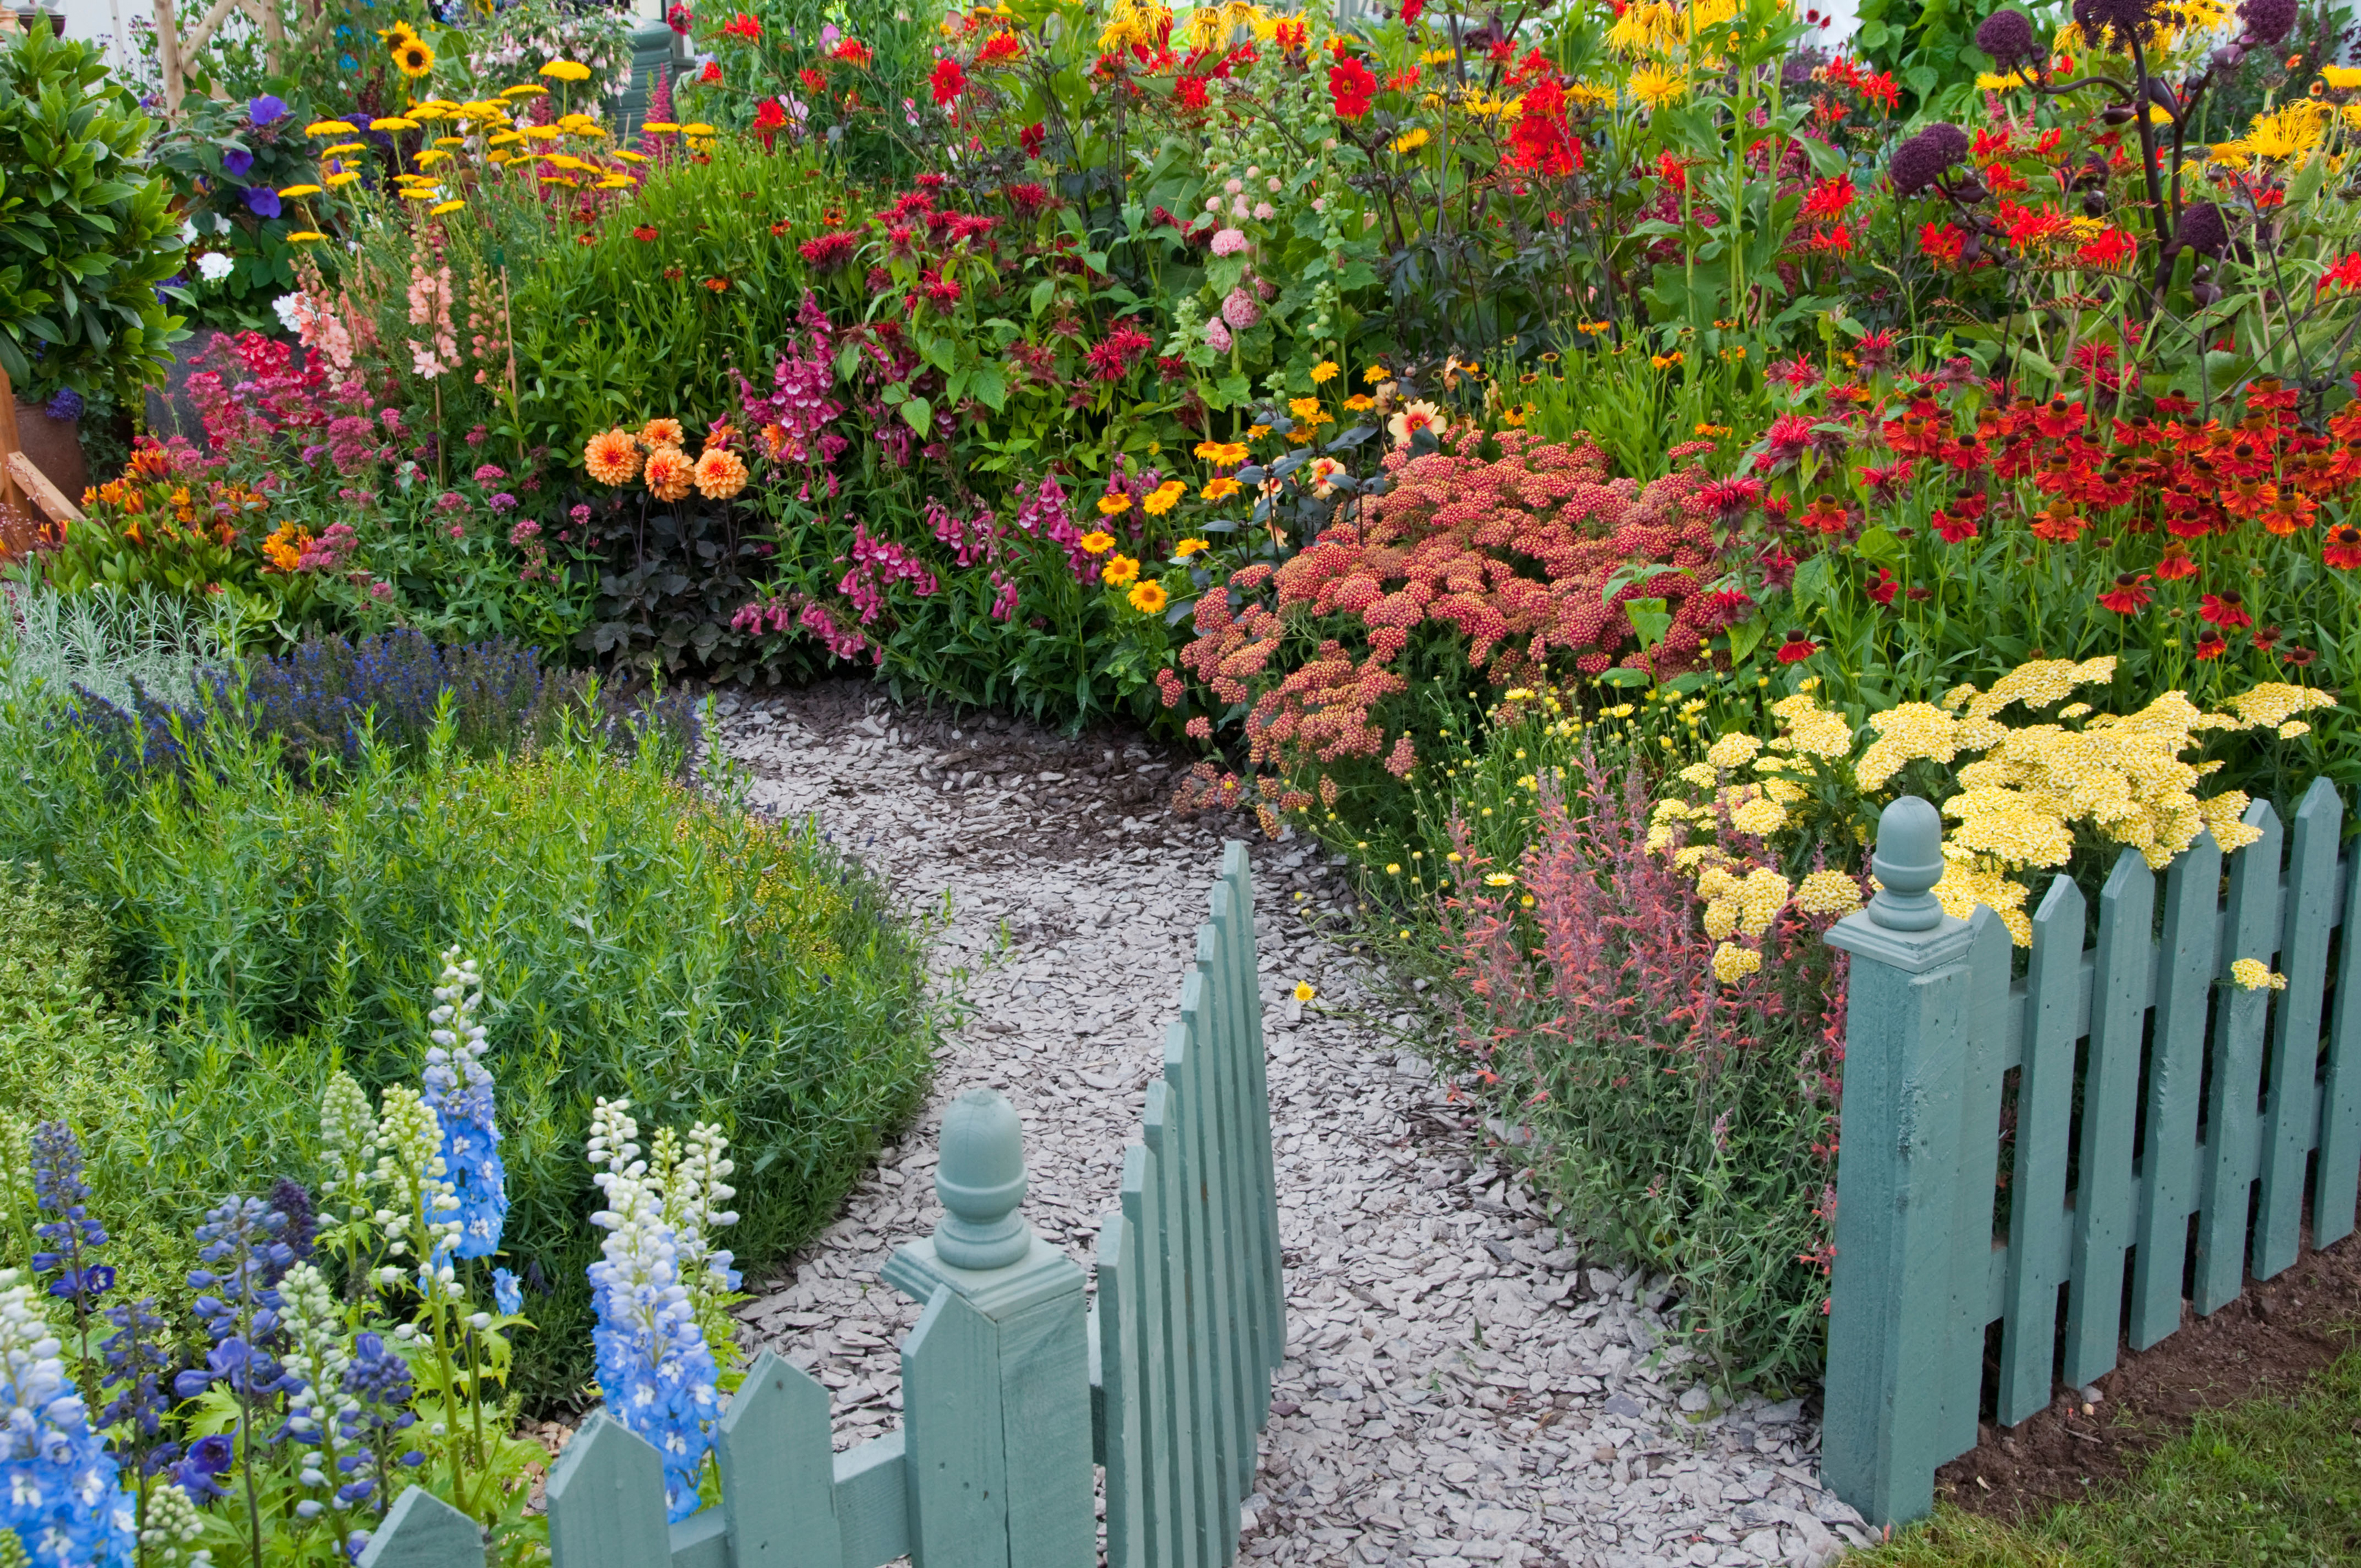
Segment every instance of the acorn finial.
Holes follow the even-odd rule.
[[[1905,795],[1889,804],[1881,814],[1872,869],[1882,886],[1870,902],[1867,914],[1879,926],[1900,931],[1922,931],[1935,928],[1944,917],[1941,905],[1930,891],[1944,873],[1941,816],[1930,803],[1916,795]]]
[[[1019,1212],[1027,1186],[1017,1113],[1003,1095],[989,1090],[972,1090],[960,1096],[944,1113],[936,1188],[946,1212],[934,1233],[935,1254],[945,1266],[973,1270],[1005,1267],[1021,1261],[1030,1250],[1031,1232]]]

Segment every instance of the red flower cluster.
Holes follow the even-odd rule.
[[[722,28],[723,35],[751,42],[758,41],[761,35],[761,25],[755,17],[744,12],[739,12]]]

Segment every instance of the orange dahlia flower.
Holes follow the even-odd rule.
[[[748,482],[748,469],[744,462],[730,451],[717,446],[708,448],[697,462],[693,471],[695,483],[700,493],[709,499],[726,499],[739,493]]]
[[[651,449],[664,446],[679,447],[685,444],[685,432],[679,421],[672,418],[656,418],[649,421],[641,433],[640,440]]]
[[[695,478],[695,465],[677,446],[660,446],[648,455],[645,465],[645,477],[648,489],[658,500],[675,503],[687,496]]]
[[[641,456],[635,438],[631,433],[619,429],[611,429],[591,437],[585,449],[585,465],[591,478],[609,486],[621,486],[638,476],[641,466]]]

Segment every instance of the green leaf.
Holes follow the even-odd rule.
[[[1644,646],[1652,649],[1662,641],[1672,626],[1674,618],[1664,598],[1632,598],[1625,601],[1623,607],[1630,620],[1642,638]]]
[[[1730,624],[1727,629],[1732,665],[1741,665],[1761,643],[1765,634],[1766,628],[1763,620],[1756,619]]]
[[[1830,575],[1828,555],[1815,554],[1798,565],[1789,591],[1799,615],[1816,604],[1825,601],[1828,598]]]
[[[1053,300],[1055,295],[1056,282],[1055,278],[1045,278],[1034,286],[1030,297],[1030,314],[1038,318]]]
[[[1904,553],[1900,541],[1887,529],[1878,526],[1865,530],[1853,545],[1855,552],[1863,558],[1883,565],[1897,566],[1902,563]]]
[[[922,435],[929,431],[932,416],[931,406],[927,399],[914,397],[905,400],[899,406],[899,411],[905,422]]]

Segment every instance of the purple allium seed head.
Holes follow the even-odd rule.
[[[1974,36],[1976,47],[1991,57],[1997,67],[2005,70],[2017,61],[2033,60],[2036,52],[2033,29],[2029,18],[2021,11],[2004,8],[1994,12],[1979,26]]]
[[[2274,43],[2285,38],[2292,30],[2298,16],[2298,0],[2246,0],[2238,9],[2247,35],[2256,43]]]
[[[1946,122],[1936,122],[1904,142],[1893,154],[1888,167],[1896,192],[1905,197],[1919,194],[1967,157],[1971,141],[1962,128]]]
[[[2219,257],[2228,243],[2227,230],[2220,207],[2211,201],[2191,204],[2183,210],[2176,232],[2177,246],[2211,257]]]

